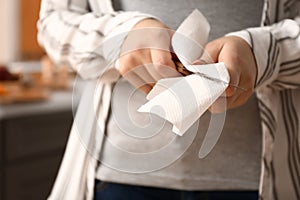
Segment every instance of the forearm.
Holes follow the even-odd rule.
[[[68,64],[73,68],[84,78],[93,78],[101,75],[117,55],[121,45],[126,35],[136,23],[143,19],[151,17],[151,16],[145,14],[134,12],[119,12],[109,11],[105,13],[94,13],[88,10],[88,1],[82,1],[80,6],[68,5],[67,0],[63,0],[57,1],[43,0],[40,13],[40,18],[38,22],[38,41],[45,49],[54,62]],[[109,40],[110,37],[116,37],[116,40]],[[108,41],[110,44],[106,46],[104,41]]]

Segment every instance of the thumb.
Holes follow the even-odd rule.
[[[200,60],[201,62],[210,63],[217,63],[219,59],[219,55],[222,48],[222,44],[221,46],[220,43],[214,41],[209,43],[205,46],[202,56],[201,55]]]
[[[223,42],[219,40],[216,40],[209,43],[205,46],[204,51],[199,61],[197,62],[202,63],[213,63],[222,62],[229,63],[225,61],[227,60],[220,59],[220,54],[222,54],[222,50],[224,46],[224,44]],[[226,89],[226,92],[221,96],[226,96],[228,97],[233,96],[237,88],[230,86]],[[235,83],[233,84],[238,84],[238,76],[233,76],[234,72],[233,74],[231,70],[229,70],[230,77],[231,81],[229,81]]]

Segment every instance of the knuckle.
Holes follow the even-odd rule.
[[[208,43],[207,43],[206,47],[213,47],[215,45],[216,41],[212,41]]]
[[[210,50],[210,49],[214,49],[222,44],[223,43],[222,39],[223,41],[223,38],[219,38],[217,39],[216,39],[210,42],[205,45],[205,49]]]
[[[126,55],[125,55],[121,57],[120,62],[120,64],[127,65],[125,64],[130,64],[135,62],[135,56],[131,53]]]
[[[133,56],[129,55],[125,56],[124,56],[120,59],[119,64],[119,72],[123,75],[131,70],[134,66],[135,60]]]
[[[163,67],[161,66],[166,66],[170,65],[170,62],[165,59],[161,58],[156,59],[153,63],[153,64],[159,68]]]
[[[214,48],[214,44],[215,46],[214,42],[210,42],[205,45],[205,50],[208,51]]]
[[[128,66],[120,64],[119,71],[122,75],[126,74],[130,69],[128,69]]]
[[[147,48],[143,46],[139,46],[139,47],[129,54],[131,54],[131,56],[135,57],[145,55],[147,52],[148,50],[149,52],[148,48]]]
[[[158,29],[153,31],[153,36],[155,37],[152,37],[161,41],[166,40],[164,39],[168,39],[169,41],[170,37],[170,34],[168,29],[164,29],[165,28],[161,29]]]
[[[163,70],[164,66],[164,65],[159,64],[155,63],[154,64],[153,66],[156,71],[161,72]]]

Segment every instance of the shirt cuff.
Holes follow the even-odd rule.
[[[125,12],[123,13],[119,13],[105,28],[106,32],[104,32],[105,38],[97,48],[92,51],[104,57],[98,57],[88,62],[88,66],[81,67],[80,70],[77,70],[80,75],[83,79],[94,79],[101,76],[107,82],[112,82],[119,78],[117,70],[116,72],[115,63],[119,56],[121,47],[124,41],[128,34],[135,25],[139,22],[144,19],[151,18],[155,18],[153,16],[141,13],[135,12]]]
[[[252,28],[227,34],[226,36],[236,36],[241,38],[245,40],[249,45],[252,49],[256,61],[257,67],[257,75],[255,84],[255,88],[265,85],[271,82],[275,73],[275,65],[274,60],[275,56],[279,53],[278,50],[278,46],[276,40],[272,34],[269,27],[260,27],[256,28]]]

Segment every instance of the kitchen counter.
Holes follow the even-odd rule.
[[[5,119],[17,117],[21,117],[30,115],[34,115],[52,113],[62,111],[67,111],[72,110],[72,91],[71,89],[68,91],[60,91],[52,92],[49,99],[44,101],[38,102],[21,103],[2,105],[0,107],[0,120]]]
[[[35,200],[46,199],[52,187],[65,147],[73,119],[72,104],[72,86],[69,90],[55,91],[51,92],[49,99],[45,101],[25,103],[8,104],[0,105],[0,200],[13,200],[26,199]],[[34,70],[38,70],[40,66],[36,63],[24,63],[30,66],[26,69]],[[75,98],[76,103],[79,98]]]

